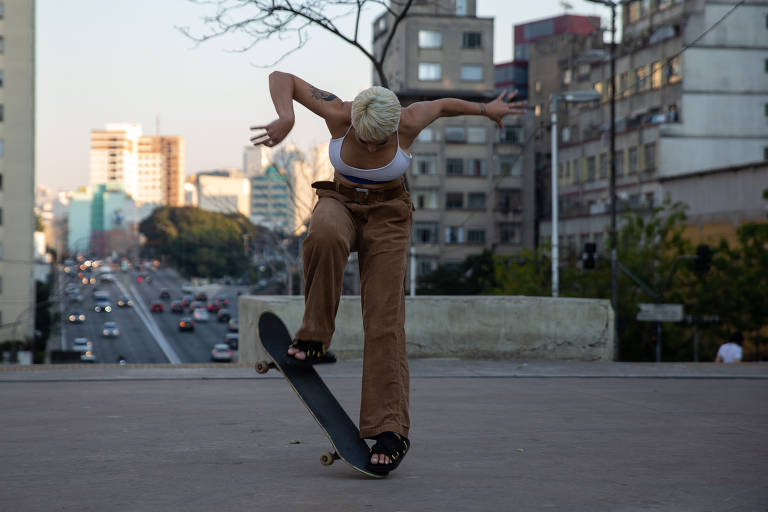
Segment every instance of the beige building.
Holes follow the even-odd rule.
[[[411,148],[414,157],[407,176],[415,208],[412,241],[417,261],[417,276],[429,273],[439,265],[460,263],[467,257],[492,248],[499,253],[510,253],[533,243],[533,176],[523,170],[532,168],[532,150],[524,153],[522,142],[527,131],[524,118],[505,118],[506,130],[500,131],[490,120],[475,116],[440,118],[423,131]],[[442,0],[438,2],[415,3],[395,33],[384,64],[389,87],[395,91],[403,104],[446,97],[456,97],[470,101],[487,102],[494,98],[493,19],[476,17],[476,2],[472,0]],[[382,53],[388,28],[393,22],[391,15],[385,14],[374,21],[374,52]],[[374,72],[374,83],[380,82]]]
[[[131,123],[107,124],[106,130],[92,130],[90,168],[92,185],[112,183],[121,183],[124,189],[139,205],[148,204],[160,204],[172,206],[180,206],[184,204],[183,182],[185,171],[185,143],[183,138],[178,136],[144,136],[140,125]]]
[[[679,184],[691,182],[685,178],[719,169],[742,166],[768,159],[768,66],[766,15],[764,5],[748,3],[738,6],[736,1],[690,0],[665,0],[652,3],[634,0],[623,7],[622,43],[617,49],[616,70],[616,179],[619,211],[640,211],[658,205],[667,197],[686,197],[679,193]],[[610,199],[609,189],[610,61],[584,55],[581,61],[560,68],[561,76],[579,76],[574,89],[594,88],[604,94],[602,104],[578,110],[562,126],[559,134],[560,146],[558,161],[561,249],[579,252],[585,241],[596,241],[600,249],[606,248],[605,229],[609,223]],[[542,225],[541,236],[549,238],[549,222]],[[741,179],[750,173],[733,174],[734,179]]]
[[[250,204],[249,183],[241,171],[232,169],[205,171],[197,174],[197,204],[199,208],[214,212],[229,213],[239,212],[247,217],[250,216]]]
[[[35,284],[33,279],[35,218],[34,214],[35,196],[34,184],[35,168],[35,2],[27,0],[5,0],[0,3],[0,341],[32,339],[34,323]]]

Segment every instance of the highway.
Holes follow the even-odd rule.
[[[65,347],[71,350],[73,341],[76,337],[85,337],[93,342],[93,351],[97,363],[115,364],[121,355],[130,364],[175,363],[198,363],[211,362],[211,351],[214,345],[223,342],[228,330],[227,324],[217,322],[215,313],[210,313],[210,322],[196,322],[194,332],[179,332],[178,323],[182,316],[192,316],[188,310],[181,314],[170,312],[170,302],[181,298],[183,280],[171,269],[161,268],[155,271],[145,271],[152,279],[137,281],[138,273],[132,270],[126,272],[114,271],[116,281],[82,286],[82,303],[69,302],[65,297],[64,315],[68,315],[72,310],[79,309],[85,313],[86,321],[82,324],[71,324],[64,318],[65,325],[64,330]],[[246,293],[248,287],[219,285],[212,284],[199,287],[193,287],[195,291],[206,291],[209,300],[216,296],[224,296],[230,300],[229,310],[237,317],[237,292]],[[93,294],[95,290],[107,291],[111,296],[112,312],[95,312]],[[167,288],[171,294],[171,299],[163,300],[164,312],[150,313],[149,308],[152,301],[159,300],[161,288]],[[102,337],[102,326],[105,321],[115,321],[120,331],[119,337],[114,338]],[[133,307],[117,308],[117,299],[128,296],[133,302]],[[65,278],[64,283],[77,282],[77,278]]]

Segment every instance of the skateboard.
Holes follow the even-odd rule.
[[[381,478],[385,476],[368,471],[365,467],[370,457],[368,445],[360,437],[358,429],[313,367],[296,367],[284,364],[284,358],[293,339],[283,323],[274,313],[266,312],[259,317],[259,336],[261,344],[272,361],[259,360],[256,364],[256,372],[263,374],[274,367],[282,373],[303,404],[324,431],[331,443],[333,451],[325,453],[321,456],[321,463],[327,466],[340,459],[356,470],[370,477]]]

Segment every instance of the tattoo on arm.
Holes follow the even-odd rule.
[[[480,103],[480,111],[481,115],[485,115],[486,113],[486,105],[482,103]]]
[[[336,95],[319,89],[311,85],[309,85],[312,97],[318,99],[328,102],[338,99]]]

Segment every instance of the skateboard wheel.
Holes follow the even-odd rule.
[[[261,360],[256,363],[256,364],[255,368],[257,373],[262,374],[263,374],[267,373],[270,368],[271,365],[266,361]]]
[[[334,460],[339,457],[334,453],[326,452],[328,453],[324,453],[321,457],[321,463],[326,466],[333,464]]]

